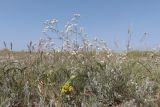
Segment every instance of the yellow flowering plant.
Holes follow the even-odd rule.
[[[61,92],[62,96],[64,94],[69,94],[73,92],[74,91],[74,87],[72,86],[71,81],[77,76],[73,75],[72,75],[68,81],[62,86]]]
[[[67,82],[62,86],[61,93],[62,94],[71,94],[69,93],[73,92],[74,89],[72,85],[71,86],[71,82]]]

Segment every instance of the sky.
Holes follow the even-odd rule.
[[[105,40],[110,48],[114,50],[124,50],[126,45],[128,36],[127,32],[129,27],[132,29],[132,33],[131,46],[136,49],[153,48],[159,46],[160,40],[160,0],[0,0],[0,49],[4,48],[3,41],[5,41],[9,44],[11,41],[13,44],[13,50],[23,50],[27,49],[26,44],[30,41],[35,42],[45,35],[42,33],[43,27],[43,22],[49,19],[55,18],[58,19],[58,24],[60,28],[64,26],[74,13],[79,13],[81,16],[79,20],[79,25],[84,27],[90,38],[96,37],[99,39]],[[143,42],[141,39],[144,35],[144,32],[149,32],[149,33]],[[115,45],[115,41],[119,45],[117,46]]]

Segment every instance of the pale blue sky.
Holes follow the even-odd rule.
[[[127,30],[129,25],[131,25],[133,30],[133,35],[132,46],[137,47],[143,47],[148,48],[157,46],[160,42],[160,0],[0,0],[0,48],[4,47],[3,46],[3,41],[9,42],[13,42],[14,50],[19,50],[26,49],[26,44],[31,40],[36,41],[43,36],[42,29],[44,21],[48,19],[57,18],[59,21],[59,26],[61,27],[66,24],[66,23],[71,17],[73,13],[78,13],[82,15],[79,22],[81,26],[85,28],[91,38],[96,36],[101,39],[105,40],[112,49],[117,49],[114,45],[115,39],[120,45],[120,49],[123,49],[125,46],[127,38]],[[141,43],[140,40],[144,32],[148,32],[151,34],[144,43]]]

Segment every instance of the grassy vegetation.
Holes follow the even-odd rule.
[[[8,49],[5,42],[4,43],[5,49],[0,51],[0,107],[159,107],[160,103],[160,77],[160,54],[156,52],[151,51],[130,51],[130,44],[128,41],[127,50],[129,52],[117,53],[113,52],[109,49],[104,41],[100,41],[95,38],[93,41],[88,40],[85,32],[82,28],[78,31],[77,23],[76,19],[81,15],[75,14],[71,21],[66,25],[65,29],[61,30],[57,30],[56,27],[58,21],[55,19],[46,22],[45,32],[46,38],[40,40],[36,45],[31,42],[27,45],[29,51],[23,52],[16,52],[12,51],[12,44],[10,49]],[[55,40],[62,44],[61,48],[57,48],[60,44],[56,46],[56,45],[52,43],[52,38],[46,34],[49,30],[51,34],[54,33],[60,38]]]
[[[38,106],[53,106],[60,107],[77,106],[90,107],[94,106],[98,107],[109,106],[113,106],[128,107],[132,106],[151,107],[149,106],[157,107],[160,103],[159,101],[160,97],[159,93],[160,89],[159,85],[160,81],[159,75],[160,65],[160,56],[153,57],[149,55],[154,53],[146,52],[130,52],[126,54],[113,54],[109,56],[109,52],[102,52],[96,53],[96,51],[71,53],[72,52],[61,52],[39,53],[15,52],[5,50],[0,52],[1,56],[0,65],[0,107],[14,106],[15,107],[22,106],[20,107],[33,105]],[[138,55],[148,54],[142,58]]]

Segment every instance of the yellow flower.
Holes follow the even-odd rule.
[[[61,92],[61,94],[71,94],[69,93],[73,92],[74,89],[70,82],[65,83],[62,87]]]
[[[73,90],[74,90],[72,86],[69,87],[69,92],[73,92]]]

